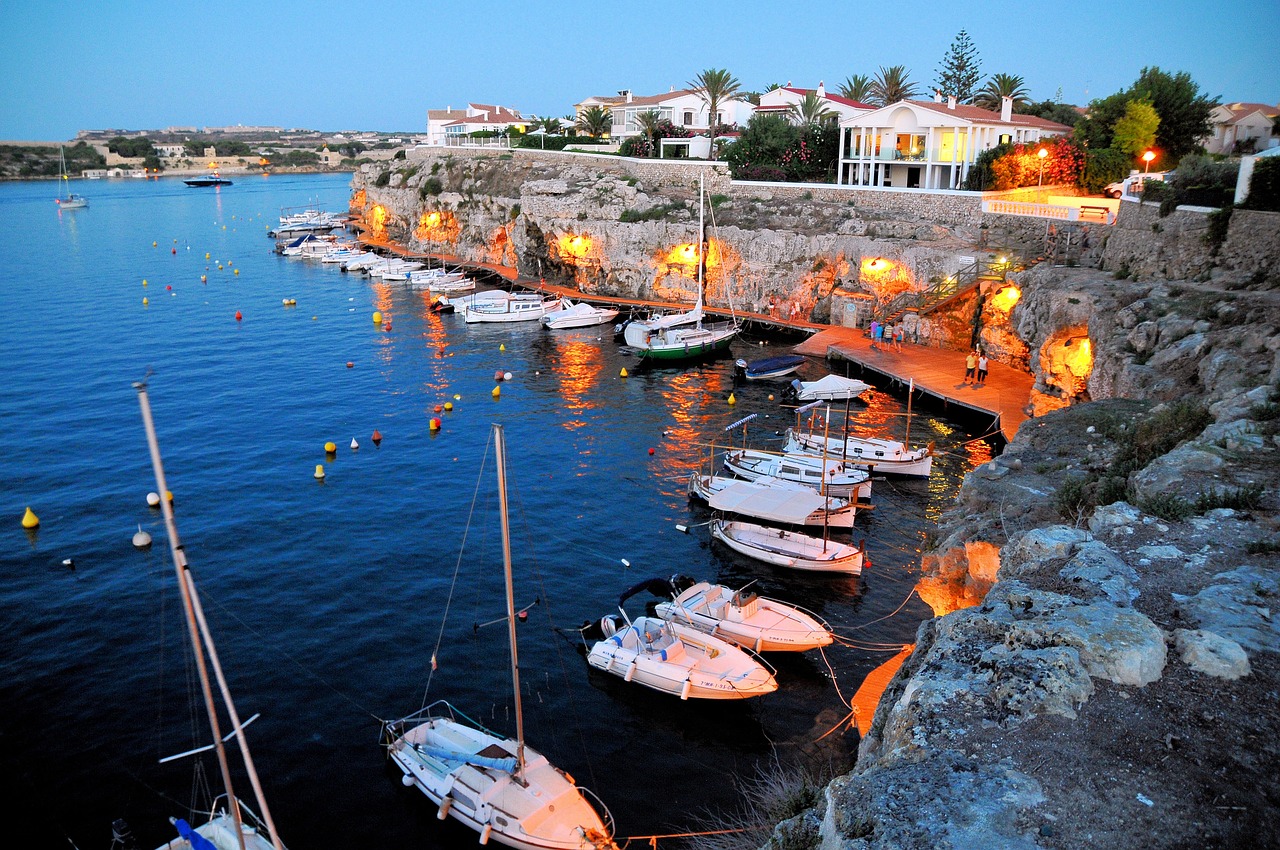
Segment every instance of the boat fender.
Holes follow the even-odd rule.
[[[483,845],[487,845],[492,831],[492,824],[486,824],[480,833],[479,844]]]
[[[624,681],[630,683],[633,679],[638,665],[636,661],[632,660],[627,669],[623,677]]]
[[[404,774],[401,779],[402,784],[406,787],[412,787],[415,783],[415,778],[410,774]]]
[[[681,700],[688,700],[691,690],[692,684],[691,679],[687,679],[683,685],[681,690],[680,697]]]
[[[447,796],[443,798],[437,813],[437,820],[446,820],[453,803],[453,798]],[[406,775],[406,778],[412,781],[412,777]]]

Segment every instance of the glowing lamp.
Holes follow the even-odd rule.
[[[1048,152],[1046,148],[1042,147],[1037,151],[1037,156],[1042,160],[1048,156]]]
[[[1152,150],[1147,150],[1141,157],[1145,164],[1145,171],[1149,172],[1151,162],[1156,158],[1156,153]]]

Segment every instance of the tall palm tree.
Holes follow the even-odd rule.
[[[710,141],[711,159],[716,159],[715,143],[717,119],[720,106],[723,102],[736,98],[741,89],[741,83],[725,69],[707,69],[700,73],[694,80],[687,84],[704,102],[708,108],[708,122],[710,130]]]
[[[596,105],[587,108],[575,119],[574,128],[581,130],[594,138],[598,138],[608,133],[612,126],[612,117],[611,110],[603,106]]]
[[[1023,76],[1000,73],[996,73],[991,76],[983,87],[976,94],[974,100],[976,105],[995,111],[1000,111],[1002,104],[1002,98],[1006,96],[1013,98],[1014,109],[1028,102],[1029,94]]]
[[[850,75],[839,87],[838,91],[841,96],[859,102],[868,102],[872,96],[872,80],[868,75]]]
[[[658,156],[657,133],[661,119],[659,111],[654,108],[636,113],[633,120],[641,133],[650,142],[650,156]]]
[[[904,65],[896,65],[887,68],[881,66],[870,86],[871,102],[880,106],[884,106],[914,97],[917,93],[915,84],[908,79],[910,73]]]
[[[838,113],[827,106],[823,99],[819,98],[815,92],[809,91],[799,103],[790,105],[787,114],[792,123],[801,126],[816,126],[833,121],[838,118]]]

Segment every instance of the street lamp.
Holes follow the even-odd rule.
[[[1041,189],[1043,185],[1043,172],[1045,160],[1049,154],[1045,147],[1041,147],[1037,152],[1037,155],[1040,161],[1039,186]]]
[[[1150,163],[1156,158],[1156,153],[1152,150],[1147,150],[1141,157],[1145,164],[1145,169],[1144,174],[1149,173]]]

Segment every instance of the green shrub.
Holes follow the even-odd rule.
[[[1195,502],[1195,512],[1201,514],[1213,509],[1226,508],[1241,510],[1255,510],[1260,506],[1264,488],[1260,485],[1251,485],[1230,490],[1218,491],[1217,486],[1212,486],[1206,491],[1202,490],[1198,495]]]
[[[1089,514],[1095,506],[1094,500],[1090,490],[1088,478],[1073,476],[1065,479],[1054,494],[1054,507],[1063,518],[1074,522]]]
[[[1204,239],[1209,246],[1211,256],[1216,256],[1227,237],[1230,221],[1235,207],[1226,206],[1207,215],[1207,227]]]
[[[1268,554],[1280,552],[1280,541],[1274,541],[1258,540],[1247,543],[1245,547],[1246,552],[1251,555],[1260,554]]]
[[[1158,494],[1142,501],[1139,506],[1144,512],[1169,521],[1180,521],[1185,519],[1193,513],[1193,507],[1188,501],[1178,496],[1170,494]]]
[[[1242,205],[1248,209],[1280,211],[1280,157],[1265,157],[1255,161],[1249,185],[1249,193]]]
[[[378,174],[378,175],[373,182],[374,187],[379,188],[384,188],[388,186],[390,181],[391,175],[390,171],[386,171]]]
[[[420,189],[420,197],[424,200],[430,196],[439,195],[443,190],[443,184],[437,177],[429,177],[424,180]]]
[[[618,221],[625,223],[659,220],[665,218],[669,213],[686,208],[684,203],[678,202],[655,206],[645,210],[628,209],[623,211]]]
[[[1131,159],[1124,152],[1110,148],[1094,150],[1090,148],[1087,153],[1084,171],[1081,182],[1084,189],[1092,194],[1100,193],[1105,186],[1113,182],[1118,182],[1128,175],[1131,168]]]

